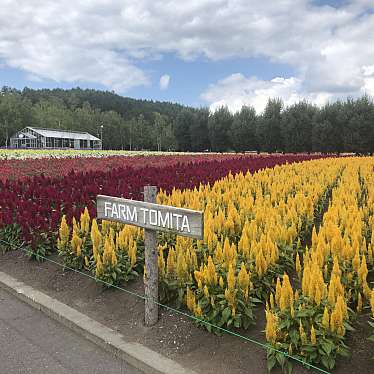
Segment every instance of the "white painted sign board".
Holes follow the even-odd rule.
[[[133,225],[147,229],[174,233],[178,235],[190,237],[199,239],[203,239],[203,213],[198,211],[140,201],[101,195],[97,195],[97,218]]]

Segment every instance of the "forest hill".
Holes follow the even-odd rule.
[[[131,99],[108,92],[75,88],[70,90],[54,89],[33,90],[26,88],[21,91],[4,86],[0,91],[0,147],[9,145],[9,136],[33,123],[33,127],[54,128],[59,122],[61,129],[89,132],[94,135],[100,133],[99,123],[103,125],[103,149],[202,151],[210,150],[216,152],[234,151],[285,152],[359,153],[365,154],[374,152],[374,103],[372,97],[366,95],[355,99],[349,98],[320,106],[304,101],[287,106],[279,99],[269,99],[262,113],[257,113],[253,106],[243,106],[237,113],[231,113],[227,107],[221,107],[212,112],[207,108],[193,108],[171,103]]]

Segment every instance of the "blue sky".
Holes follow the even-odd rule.
[[[138,64],[153,77],[153,84],[130,89],[124,95],[134,98],[176,102],[197,107],[207,105],[198,95],[211,84],[229,75],[240,72],[246,75],[257,75],[263,79],[268,80],[280,75],[292,76],[293,68],[285,64],[271,63],[266,57],[244,58],[229,58],[213,62],[204,57],[193,61],[185,61],[172,54],[168,53],[157,60],[149,61],[142,61]],[[57,87],[67,89],[79,86],[83,88],[91,88],[103,90],[109,89],[102,84],[82,82],[72,82],[56,81],[45,79],[38,81],[30,78],[28,72],[19,69],[3,66],[0,70],[0,78],[1,86],[9,86],[21,89],[26,86],[32,88],[53,88]],[[166,73],[171,76],[168,89],[162,91],[159,86],[159,78]]]
[[[172,55],[166,53],[160,61],[150,62],[143,64],[145,70],[149,71],[156,79],[164,74],[170,75],[170,82],[167,90],[160,90],[157,84],[150,87],[143,87],[135,88],[129,91],[129,95],[136,98],[148,98],[156,100],[180,102],[188,105],[197,106],[205,105],[204,101],[198,96],[205,88],[219,80],[229,75],[240,72],[246,75],[258,75],[263,79],[271,79],[281,74],[291,75],[293,69],[288,66],[281,64],[274,64],[264,57],[248,58],[230,58],[212,62],[205,58],[200,58],[194,61],[183,61]]]
[[[281,97],[287,105],[303,99],[320,104],[348,96],[358,96],[364,93],[374,95],[374,47],[370,39],[374,32],[374,8],[371,0],[337,1],[280,0],[273,2],[238,0],[192,0],[183,4],[178,1],[156,0],[140,0],[136,2],[123,0],[80,2],[72,3],[68,0],[40,4],[40,0],[3,0],[0,15],[0,84],[22,89],[26,86],[34,88],[76,87],[112,90],[122,95],[138,98],[177,102],[194,106],[209,106],[213,110],[221,105],[226,105],[234,112],[244,105],[252,105],[260,112],[269,97]]]

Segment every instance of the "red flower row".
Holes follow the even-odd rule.
[[[0,166],[0,179],[4,182],[8,179],[18,179],[31,177],[43,174],[50,177],[58,177],[66,175],[72,170],[77,172],[82,171],[108,171],[114,168],[130,166],[136,168],[140,168],[146,166],[151,166],[160,167],[168,165],[174,165],[178,163],[185,163],[216,160],[224,160],[241,157],[237,154],[192,154],[190,155],[184,155],[172,156],[168,155],[152,156],[120,156],[98,157],[70,157],[62,158],[50,157],[52,158],[2,160]],[[262,156],[252,155],[252,157],[266,157]]]

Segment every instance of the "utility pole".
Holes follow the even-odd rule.
[[[130,123],[130,139],[129,146],[129,150],[132,151],[132,133],[133,125],[133,121],[131,118]]]
[[[103,149],[103,127],[104,127],[102,123],[100,127],[101,133],[101,149]]]
[[[7,149],[8,147],[8,136],[9,138],[8,131],[7,121],[5,118],[5,144]]]

